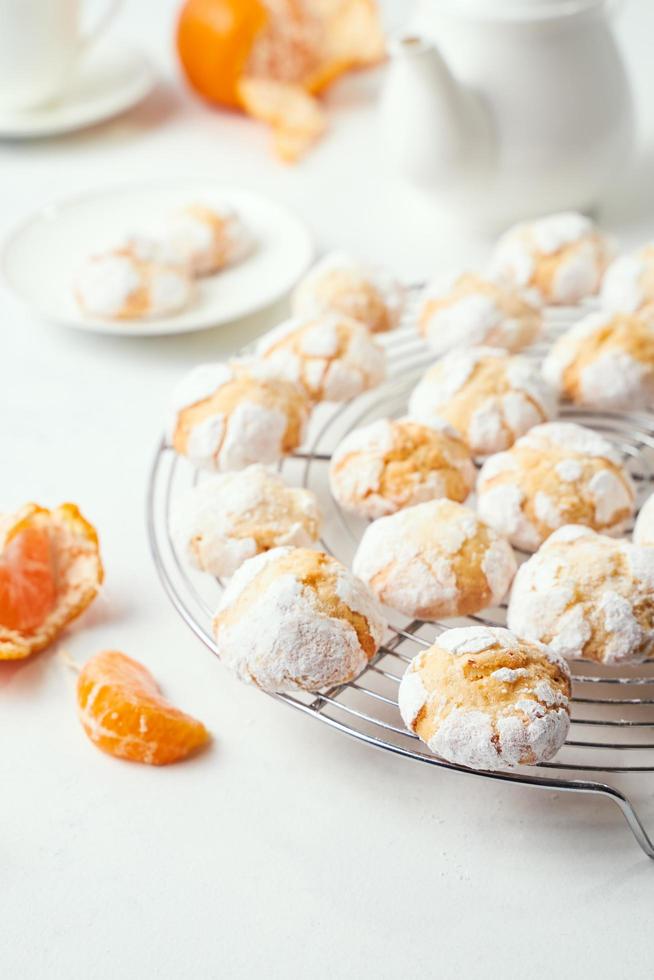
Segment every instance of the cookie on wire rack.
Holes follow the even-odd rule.
[[[406,289],[388,270],[361,262],[344,252],[335,251],[322,258],[307,274],[296,287],[292,303],[294,315],[309,318],[332,312],[351,317],[361,322],[373,333],[389,331],[399,325],[405,307]]]
[[[321,515],[315,494],[307,489],[287,486],[280,475],[259,464],[254,464],[243,470],[216,475],[196,485],[177,501],[173,513],[173,535],[179,549],[196,568],[222,578],[231,576],[245,560],[276,547],[287,545],[309,547],[319,538]]]
[[[654,405],[654,320],[641,315],[608,313],[604,311],[586,316],[557,340],[543,363],[543,376],[566,398],[577,404],[597,409],[618,410],[637,410]]]
[[[413,619],[436,620],[442,617],[469,615],[499,603],[505,596],[516,570],[516,559],[508,542],[480,519],[473,511],[455,502],[443,499],[416,505],[375,521],[366,529],[354,558],[353,571],[368,585],[383,604]]]
[[[636,520],[633,532],[633,541],[636,545],[643,546],[654,547],[654,492],[646,500],[640,510]]]
[[[553,305],[574,305],[597,293],[610,260],[610,248],[606,239],[588,217],[575,212],[566,212],[547,216],[535,221],[515,225],[502,235],[496,246],[490,266],[491,274],[500,277],[529,292],[536,300]]]
[[[528,346],[540,337],[543,329],[542,315],[538,306],[532,303],[515,287],[474,273],[464,273],[432,281],[424,290],[418,317],[418,329],[437,354],[442,354],[454,348],[486,345],[516,352]]]
[[[556,415],[557,399],[555,391],[542,376],[539,366],[532,359],[519,355],[511,356],[504,349],[485,347],[457,348],[443,356],[427,371],[411,394],[408,413],[415,418],[428,420],[432,415],[443,418],[462,434],[475,455],[484,456],[510,448],[517,438],[534,426],[552,419]]]
[[[548,647],[569,659],[586,659],[610,665],[641,663],[654,653],[654,549],[598,534],[586,527],[569,525],[557,530],[517,572],[509,603],[507,621],[510,628],[527,639],[546,643]]]
[[[604,309],[618,313],[639,313],[646,316],[654,315],[654,243],[649,242],[632,252],[618,257],[610,264],[603,281],[601,292],[601,304]]]
[[[272,376],[278,376],[302,386],[313,402],[329,401],[340,402],[348,400],[381,383],[386,375],[386,355],[384,349],[376,342],[368,329],[359,321],[339,314],[329,313],[313,318],[296,317],[281,324],[263,336],[257,346],[257,353],[265,362]]]
[[[329,471],[330,486],[333,496],[343,508],[365,518],[373,519],[392,514],[405,507],[444,497],[463,503],[474,486],[476,473],[468,447],[455,430],[446,423],[434,418],[424,423],[408,418],[396,419],[380,419],[348,434],[333,453]]]
[[[369,589],[336,559],[321,552],[300,548],[283,547],[271,550],[245,562],[234,575],[222,596],[212,625],[220,659],[243,680],[269,692],[320,691],[349,682],[363,671],[383,641],[386,625],[380,607]]]
[[[554,422],[534,427],[509,450],[490,457],[482,466],[477,483],[477,508],[480,515],[488,524],[507,537],[516,548],[534,552],[552,532],[566,524],[582,524],[607,534],[616,535],[623,532],[634,513],[636,498],[635,488],[619,454],[605,438],[589,428],[568,422]]]
[[[174,390],[169,437],[174,449],[200,468],[221,472],[242,469],[253,463],[273,463],[296,449],[302,441],[310,410],[310,404],[303,390],[291,382],[268,377],[264,366],[254,359],[241,359],[223,363],[201,364],[185,376]]]
[[[537,764],[551,759],[565,742],[569,728],[570,672],[564,660],[542,644],[520,638],[505,628],[468,627],[444,631],[430,648],[420,653],[407,668],[399,687],[399,707],[405,725],[423,741],[433,753],[452,763],[482,770],[495,770]]]

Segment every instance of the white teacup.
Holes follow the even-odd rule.
[[[122,0],[108,0],[109,6],[98,24],[88,34],[82,31],[82,0],[0,0],[0,109],[12,111],[26,110],[44,105],[62,95],[76,67],[80,57],[105,30]]]

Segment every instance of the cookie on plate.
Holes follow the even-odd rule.
[[[386,354],[363,324],[347,316],[330,313],[311,319],[295,318],[280,325],[264,335],[257,347],[257,354],[266,361],[272,374],[302,385],[313,402],[327,401],[338,402],[348,400],[381,383],[385,376]]]
[[[514,546],[526,551],[534,551],[556,529],[566,524],[582,524],[611,535],[620,534],[633,515],[636,497],[634,486],[618,454],[608,441],[594,431],[574,423],[554,422],[535,427],[517,441],[510,450],[491,457],[482,466],[477,485],[479,514],[487,523],[509,539]]]
[[[307,398],[302,389],[288,381],[268,377],[257,360],[240,359],[229,362],[200,365],[183,378],[174,391],[170,440],[176,451],[201,468],[219,471],[239,470],[255,462],[273,463],[298,447],[302,440],[310,408]]]
[[[169,216],[159,236],[135,235],[130,238],[130,247],[143,258],[174,264],[185,268],[193,278],[208,276],[241,261],[254,250],[254,239],[238,213],[229,206],[192,204],[179,209]]]
[[[532,222],[518,224],[508,230],[497,243],[491,265],[491,274],[501,277],[526,290],[545,303],[555,305],[573,305],[597,293],[610,259],[610,251],[606,240],[590,219],[576,212],[566,212],[548,216]]]
[[[654,243],[647,243],[636,251],[616,258],[609,266],[603,280],[601,291],[601,303],[604,308],[612,312],[638,313],[644,316],[654,315]]]
[[[315,493],[307,489],[287,486],[280,475],[259,464],[253,464],[246,469],[217,475],[196,485],[179,501],[174,516],[174,536],[179,548],[194,566],[215,576],[229,578],[246,559],[276,547],[287,545],[309,547],[319,536],[321,517]]]
[[[404,722],[435,754],[452,763],[476,769],[493,770],[536,764],[551,759],[564,743],[569,729],[570,673],[565,661],[542,644],[517,637],[507,629],[479,627],[449,629],[440,635],[433,646],[419,654],[407,668],[399,687],[399,707]]]
[[[507,449],[522,435],[534,426],[552,419],[556,415],[557,401],[555,391],[543,378],[537,364],[524,356],[510,356],[506,350],[486,347],[456,349],[440,358],[426,373],[413,391],[409,403],[409,414],[423,420],[435,415],[446,420],[460,432],[475,455],[487,455]]]
[[[508,624],[511,629],[527,639],[546,643],[550,649],[569,659],[583,658],[611,665],[642,662],[654,653],[654,550],[598,534],[586,527],[569,525],[556,531],[519,570],[514,583],[508,610]]]
[[[431,283],[424,292],[418,319],[419,330],[437,354],[442,354],[454,348],[486,345],[516,352],[533,343],[540,335],[543,329],[542,316],[538,308],[529,302],[521,292],[512,286],[472,273],[465,273]]]
[[[405,290],[401,283],[384,269],[363,264],[344,252],[332,252],[315,265],[298,285],[293,298],[293,313],[304,318],[311,318],[330,312],[346,315],[360,321],[372,332],[385,332],[399,325],[405,303]]]
[[[654,404],[654,323],[639,315],[598,312],[583,318],[555,342],[543,364],[543,376],[566,398],[576,403],[598,409],[636,410]]]
[[[442,499],[419,504],[375,521],[366,529],[354,558],[353,570],[372,590],[381,602],[411,618],[430,620],[446,617],[472,614],[500,602],[506,594],[516,570],[516,560],[508,542],[487,525],[471,510],[455,502]]]
[[[218,655],[241,679],[270,692],[323,690],[349,682],[361,673],[382,643],[386,627],[381,610],[368,588],[337,560],[321,552],[286,547],[274,549],[245,562],[233,577],[222,596],[213,625]]]
[[[365,518],[373,519],[392,514],[405,507],[443,497],[462,502],[467,498],[474,484],[476,473],[467,445],[449,425],[434,419],[424,423],[405,418],[401,419],[381,419],[348,434],[333,453],[329,473],[332,495],[343,508]]]
[[[154,319],[178,313],[189,305],[194,296],[194,285],[184,268],[170,263],[164,263],[143,258],[131,247],[124,247],[89,257],[78,272],[73,288],[76,301],[84,314],[108,320],[124,321]]]

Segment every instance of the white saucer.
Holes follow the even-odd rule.
[[[2,273],[8,285],[29,308],[51,321],[76,328],[126,336],[144,336],[187,332],[217,326],[258,311],[286,295],[307,268],[315,254],[311,237],[304,223],[277,203],[244,190],[225,186],[217,182],[198,178],[137,185],[127,185],[68,199],[41,209],[12,232],[7,240],[1,258]],[[73,298],[72,283],[84,258],[120,243],[128,234],[157,225],[171,211],[188,203],[210,203],[229,203],[239,212],[257,242],[252,254],[237,265],[199,281],[198,296],[187,310],[166,318],[125,322],[106,321],[83,314]]]
[[[61,100],[44,107],[18,113],[0,109],[0,139],[30,139],[56,135],[93,125],[122,113],[142,100],[153,88],[156,78],[155,70],[142,52],[114,43],[96,47],[81,63],[77,74],[66,94]]]

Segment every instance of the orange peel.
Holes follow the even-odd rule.
[[[385,57],[385,41],[376,0],[186,0],[180,14],[177,31],[177,48],[182,67],[191,86],[209,102],[243,110],[272,126],[276,151],[286,161],[295,161],[324,133],[326,122],[316,97],[346,72],[378,63]]]
[[[0,660],[22,659],[47,647],[71,621],[80,616],[97,594],[103,578],[97,533],[91,524],[84,518],[75,504],[64,503],[52,511],[29,502],[15,514],[0,517]]]

